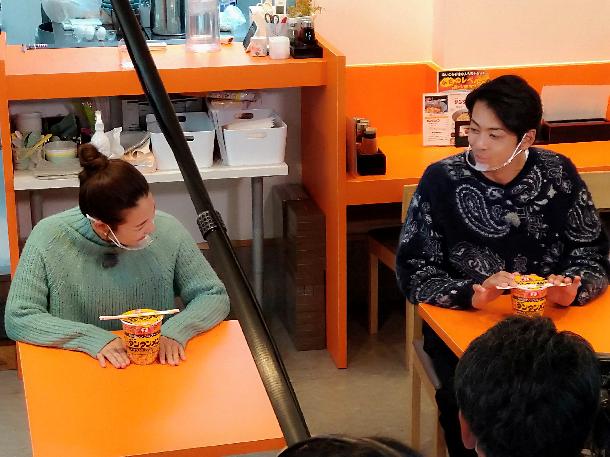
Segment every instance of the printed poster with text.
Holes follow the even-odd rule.
[[[490,79],[488,72],[481,70],[464,70],[462,71],[444,71],[438,72],[437,92],[460,90],[472,91]]]

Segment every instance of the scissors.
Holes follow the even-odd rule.
[[[278,16],[279,15],[266,13],[265,16],[265,21],[270,24],[279,24],[280,22],[280,17]]]

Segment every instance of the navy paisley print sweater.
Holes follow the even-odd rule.
[[[397,278],[403,293],[414,304],[423,302],[454,309],[471,307],[472,286],[499,271],[534,273],[544,277],[553,274],[582,277],[582,284],[573,305],[583,305],[607,289],[610,266],[608,260],[608,240],[587,188],[572,162],[564,156],[538,148],[531,148],[524,167],[510,183],[500,186],[466,165],[464,152],[431,165],[425,172],[413,197],[401,232],[397,254]]]

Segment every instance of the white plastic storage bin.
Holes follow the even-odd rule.
[[[213,125],[207,113],[197,112],[189,112],[185,113],[176,113],[190,149],[198,168],[207,168],[212,166],[213,162],[213,154],[215,134]],[[153,153],[157,162],[157,166],[158,170],[175,170],[179,168],[173,153],[168,144],[153,114],[146,115],[147,129],[151,135],[151,142]]]
[[[234,130],[224,129],[226,125],[241,119],[262,119],[277,116],[272,110],[268,109],[234,110],[228,109],[212,109],[210,111],[218,134],[220,151],[224,164],[231,166],[249,166],[278,164],[284,162],[286,144],[287,126],[283,121],[280,127],[243,130]]]

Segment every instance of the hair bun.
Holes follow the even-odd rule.
[[[93,173],[103,170],[109,165],[109,159],[105,155],[101,154],[95,146],[90,143],[79,145],[78,152],[79,162],[86,172]]]

